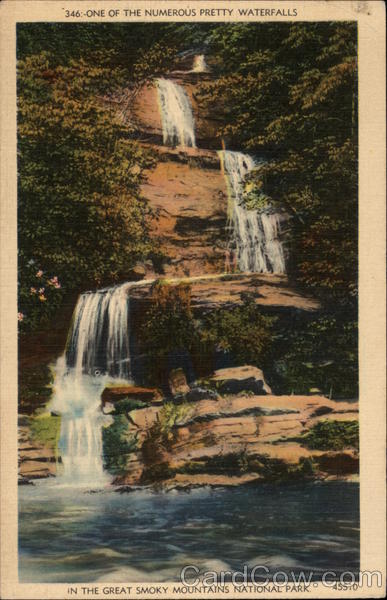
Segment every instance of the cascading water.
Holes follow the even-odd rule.
[[[144,281],[140,283],[127,283],[119,286],[81,295],[76,306],[65,354],[58,359],[55,369],[54,395],[51,404],[51,411],[61,415],[61,428],[59,448],[63,465],[62,474],[58,477],[65,483],[97,486],[105,484],[109,479],[103,468],[102,447],[102,425],[110,418],[102,415],[100,396],[108,381],[121,381],[130,382],[131,378],[129,335],[129,290],[131,286],[149,283]]]
[[[203,55],[196,55],[194,58],[192,72],[197,73],[209,72],[208,71],[208,67],[205,60],[205,56]]]
[[[252,157],[244,153],[232,151],[221,151],[220,155],[223,169],[227,178],[231,200],[230,221],[233,239],[236,247],[237,260],[239,269],[244,272],[273,273],[281,274],[285,272],[285,263],[282,245],[279,239],[280,227],[280,215],[266,211],[248,210],[243,206],[244,184],[245,177],[257,165]]]
[[[195,136],[195,126],[191,103],[189,98],[183,87],[170,80],[159,78],[157,81],[159,102],[163,132],[163,144],[173,146],[196,147]]]

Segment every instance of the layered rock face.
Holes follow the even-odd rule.
[[[28,483],[30,480],[39,479],[55,476],[57,471],[57,463],[59,459],[55,454],[55,452],[51,445],[43,443],[34,438],[32,434],[30,420],[28,416],[19,415],[18,438],[18,443],[19,453],[18,457],[19,467],[19,483]]]
[[[177,398],[166,407],[153,405],[131,412],[132,427],[137,437],[138,447],[128,460],[126,473],[116,478],[116,483],[120,485],[159,485],[166,489],[210,485],[236,485],[253,482],[307,478],[322,479],[353,477],[358,471],[358,452],[356,447],[349,445],[341,447],[335,441],[329,449],[329,440],[324,448],[312,447],[308,435],[318,423],[352,424],[358,420],[358,407],[356,403],[336,402],[320,396],[272,396],[261,372],[253,367],[242,367],[215,373],[206,383],[223,392],[209,393],[194,394],[195,389],[191,390],[191,402],[188,394],[183,398]],[[235,393],[224,393],[228,389],[237,389],[237,384],[243,382],[248,389]],[[254,383],[261,391],[259,395],[253,392]]]
[[[169,81],[180,85],[189,99],[195,123],[194,131],[197,147],[173,147],[173,145],[163,145],[163,130],[159,95],[156,81],[151,85],[144,85],[136,96],[130,108],[130,121],[136,132],[136,137],[145,145],[151,149],[157,159],[157,166],[146,174],[147,180],[140,190],[155,213],[156,218],[151,226],[152,237],[156,238],[165,257],[163,272],[170,277],[179,276],[191,276],[210,273],[221,273],[224,268],[224,242],[226,238],[227,204],[227,189],[217,152],[221,147],[221,141],[218,137],[219,123],[201,113],[196,100],[197,85],[209,76],[204,73],[191,73],[187,72],[175,71],[170,74]]]
[[[301,294],[289,284],[286,276],[266,274],[238,274],[232,274],[198,275],[198,276],[167,279],[170,284],[186,283],[190,285],[192,297],[192,308],[199,312],[203,310],[207,311],[222,307],[230,307],[242,304],[242,294],[253,294],[256,304],[264,307],[273,308],[274,310],[291,309],[313,312],[320,308],[319,301]],[[152,282],[147,285],[133,286],[131,290],[131,299],[146,304]]]
[[[142,194],[148,201],[156,216],[151,225],[152,236],[158,240],[161,250],[166,257],[164,263],[164,272],[169,276],[192,276],[208,273],[222,273],[224,266],[224,252],[221,243],[225,236],[227,199],[226,183],[220,169],[219,159],[216,153],[202,152],[196,149],[190,149],[186,152],[160,152],[160,159],[155,168],[147,174],[147,181],[142,187]]]

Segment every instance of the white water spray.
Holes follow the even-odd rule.
[[[131,371],[129,337],[130,326],[129,317],[129,292],[131,287],[150,283],[145,280],[141,282],[133,282],[93,293],[85,293],[81,295],[75,309],[66,352],[56,363],[54,393],[50,408],[53,412],[61,414],[61,429],[59,447],[63,468],[58,479],[64,483],[74,485],[89,485],[96,486],[105,484],[110,480],[103,468],[102,425],[109,423],[109,417],[104,416],[101,411],[101,393],[108,382],[131,382]]]
[[[233,240],[236,246],[238,266],[242,272],[275,273],[280,274],[285,273],[285,263],[282,245],[279,239],[280,227],[280,215],[256,210],[248,210],[243,206],[244,184],[245,177],[256,165],[254,160],[250,155],[232,151],[221,151],[220,155],[225,173],[230,187],[231,204],[231,211],[230,218]]]
[[[163,130],[163,144],[171,146],[196,147],[195,136],[195,126],[191,103],[187,93],[183,87],[170,80],[159,78],[157,81],[160,110]]]

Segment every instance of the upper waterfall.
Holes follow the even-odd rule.
[[[192,72],[197,73],[201,73],[208,72],[208,67],[205,60],[205,56],[202,54],[200,55],[196,55],[194,58]]]
[[[252,157],[244,153],[231,151],[221,151],[220,155],[223,167],[228,181],[231,200],[230,221],[232,232],[233,242],[235,246],[239,270],[244,272],[273,273],[281,274],[285,272],[285,263],[282,245],[279,239],[280,227],[280,215],[258,210],[248,210],[243,206],[244,184],[245,177],[256,165]]]
[[[163,144],[173,146],[196,147],[195,134],[195,126],[191,103],[187,93],[183,87],[170,80],[159,78],[157,80],[158,94],[160,109],[163,132]]]

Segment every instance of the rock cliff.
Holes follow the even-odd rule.
[[[165,256],[163,263],[165,273],[169,276],[189,276],[210,273],[222,273],[224,265],[224,250],[222,246],[226,233],[227,207],[227,193],[225,181],[220,169],[220,163],[217,154],[213,152],[190,149],[186,151],[166,151],[153,146],[158,161],[155,168],[146,174],[147,180],[142,187],[141,191],[156,215],[150,227],[153,237],[159,242],[161,250]]]
[[[340,437],[347,428],[355,427],[358,417],[357,403],[336,402],[321,396],[291,396],[257,395],[248,390],[233,394],[217,394],[216,399],[212,395],[193,401],[171,400],[163,405],[151,405],[131,412],[132,423],[131,428],[137,439],[137,449],[128,459],[125,473],[116,478],[115,483],[121,485],[158,485],[166,489],[192,487],[203,485],[225,486],[264,481],[291,480],[303,478],[320,479],[353,477],[358,471],[358,454],[356,442]],[[227,379],[228,383],[238,381],[238,374],[231,372],[215,375],[211,380],[216,390],[216,384]],[[335,437],[326,436],[322,442],[316,436],[320,424],[329,431],[335,431]],[[250,379],[257,376],[253,367],[243,367],[246,371],[250,370]]]

